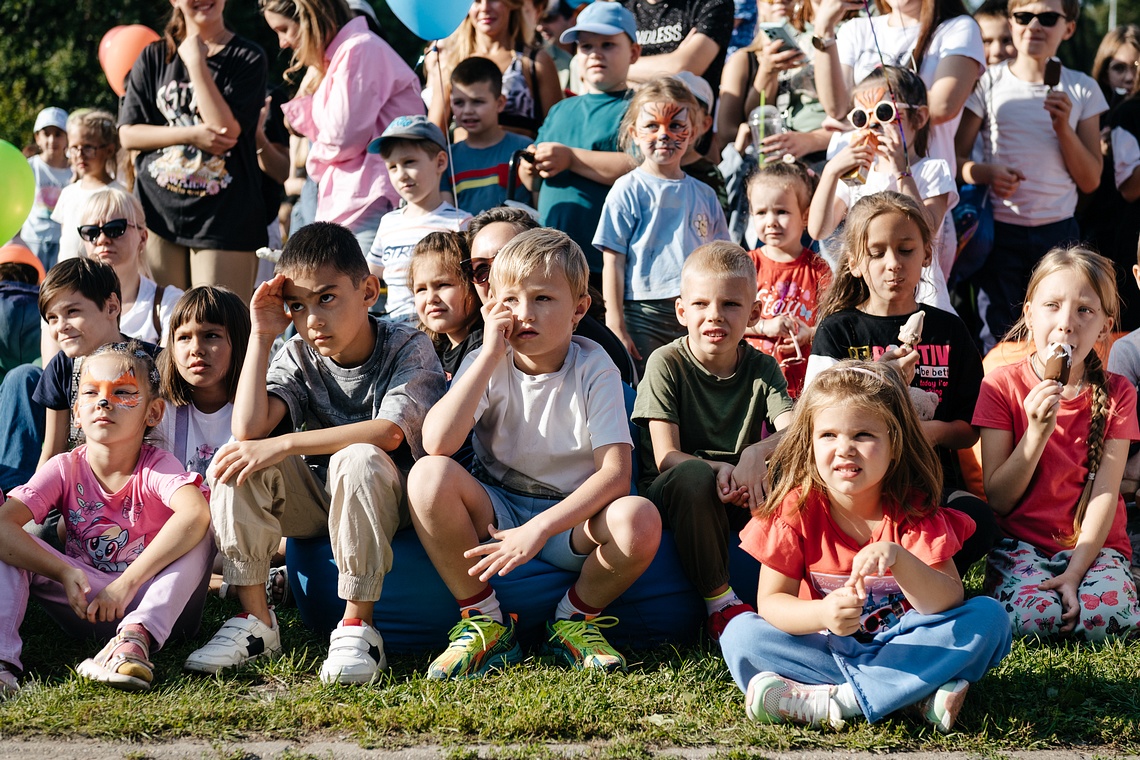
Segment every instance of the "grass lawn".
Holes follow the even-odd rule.
[[[374,688],[324,687],[315,675],[328,643],[304,630],[294,610],[281,611],[285,656],[225,677],[198,677],[181,673],[181,660],[235,611],[234,603],[210,598],[199,642],[177,642],[156,655],[156,688],[145,694],[127,694],[77,679],[72,668],[99,649],[95,643],[68,640],[35,604],[24,623],[26,688],[19,698],[0,704],[0,737],[52,737],[147,740],[193,738],[211,741],[343,737],[366,746],[393,747],[424,744],[451,746],[454,757],[465,757],[464,744],[479,743],[522,745],[523,749],[504,750],[504,756],[546,757],[545,743],[593,743],[600,757],[647,757],[647,748],[713,746],[720,757],[743,758],[774,750],[806,749],[895,750],[957,750],[994,754],[1010,751],[1080,746],[1098,754],[1140,752],[1140,645],[1117,642],[1101,646],[1017,642],[1002,666],[972,687],[956,733],[945,738],[909,718],[899,717],[871,726],[858,720],[839,733],[786,726],[758,726],[744,719],[741,695],[732,683],[717,649],[707,645],[632,653],[628,675],[578,673],[533,662],[481,680],[447,683],[428,682],[423,675],[431,655],[391,658],[391,672]],[[977,589],[976,571],[967,585]]]

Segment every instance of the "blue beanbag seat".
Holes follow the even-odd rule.
[[[381,598],[375,610],[374,623],[384,637],[386,650],[397,653],[420,652],[442,649],[448,642],[448,633],[459,617],[457,604],[441,580],[413,530],[403,530],[393,540],[394,565],[386,577]],[[695,640],[705,621],[703,601],[682,573],[671,531],[664,531],[658,552],[648,570],[602,614],[617,616],[621,623],[605,633],[613,645],[624,648],[642,648],[663,643],[688,643]],[[337,574],[328,537],[288,540],[287,563],[291,587],[304,624],[318,631],[330,631],[343,616],[344,602],[337,596]],[[492,582],[504,610],[518,615],[520,638],[533,641],[543,636],[543,626],[576,576],[537,559]],[[733,587],[741,598],[754,604],[759,564],[739,548],[734,537],[730,563]]]

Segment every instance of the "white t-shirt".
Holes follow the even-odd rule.
[[[131,309],[123,313],[120,319],[120,329],[123,334],[158,345],[168,337],[170,322],[175,304],[184,292],[173,286],[167,286],[163,293],[162,301],[159,305],[159,320],[162,327],[162,336],[155,330],[153,316],[155,298],[157,294],[157,286],[155,282],[145,277],[141,277],[138,293]]]
[[[83,188],[81,181],[73,182],[62,189],[51,216],[51,220],[61,225],[60,247],[58,261],[81,257],[84,253],[83,242],[78,233],[77,228],[82,222],[82,215],[87,202],[92,195],[104,189],[113,188],[126,191],[124,187],[114,179],[109,185],[92,189]]]
[[[570,494],[596,472],[593,450],[615,443],[633,447],[619,371],[603,348],[589,339],[573,336],[565,362],[559,371],[543,375],[529,375],[516,368],[510,348],[496,367],[474,413],[473,449],[486,472],[510,489],[531,493]],[[481,349],[477,349],[466,356],[455,376],[453,384],[468,370]]]
[[[912,56],[919,32],[920,26],[894,27],[889,25],[890,16],[876,16],[870,19],[863,17],[853,19],[840,26],[837,32],[837,47],[840,63],[853,68],[855,85],[883,63],[913,69]],[[977,62],[979,75],[985,70],[985,52],[980,29],[972,17],[963,15],[946,20],[934,31],[918,74],[928,88],[933,85],[938,64],[949,56],[964,56]],[[961,112],[947,122],[932,126],[928,157],[944,159],[950,166],[956,166],[954,139],[961,117]],[[882,60],[878,50],[882,49]]]
[[[1078,197],[1077,188],[1064,163],[1059,142],[1043,102],[1049,89],[1045,85],[1025,82],[1011,73],[1007,61],[988,69],[967,101],[966,108],[983,119],[980,130],[983,140],[985,161],[1018,168],[1026,178],[1010,198],[994,198],[994,219],[1001,222],[1029,227],[1036,227],[1073,217]],[[1099,87],[1090,76],[1064,67],[1059,86],[1072,102],[1069,122],[1074,129],[1083,120],[1107,111],[1107,103]]]
[[[172,453],[189,472],[200,473],[205,479],[207,470],[217,449],[232,439],[231,425],[233,406],[230,402],[210,415],[200,411],[192,403],[179,408],[166,401],[165,414],[156,429],[156,445]],[[184,430],[185,439],[184,446],[179,447],[180,427]]]
[[[1140,141],[1129,131],[1121,127],[1114,127],[1111,131],[1111,138],[1112,154],[1114,158],[1114,174],[1116,187],[1118,188],[1131,177],[1135,170],[1140,167]]]
[[[393,318],[407,318],[414,315],[414,301],[412,292],[407,282],[412,251],[417,243],[433,231],[464,231],[472,216],[446,202],[424,216],[405,217],[406,207],[391,211],[381,218],[375,239],[367,257],[369,265],[384,268],[383,277],[388,287],[387,308],[388,315]]]
[[[61,230],[60,225],[52,220],[51,216],[58,202],[61,192],[71,181],[73,174],[70,166],[59,168],[51,167],[39,155],[28,158],[28,162],[33,171],[35,182],[35,192],[32,209],[20,232],[20,237],[28,244],[58,242]]]
[[[946,284],[956,253],[956,236],[950,211],[957,205],[959,198],[954,175],[946,161],[929,157],[921,159],[912,165],[911,170],[921,197],[925,199],[948,194],[947,210],[935,232],[933,263],[923,269],[923,281],[919,289],[918,301],[953,313]],[[861,198],[882,191],[898,191],[898,185],[892,173],[872,170],[868,172],[866,184],[852,185],[842,181],[837,184],[835,198],[845,203],[848,209]]]

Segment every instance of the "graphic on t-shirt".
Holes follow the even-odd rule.
[[[866,576],[864,582],[867,596],[863,608],[859,630],[853,635],[857,640],[865,643],[871,641],[877,634],[894,626],[911,607],[893,576]],[[811,580],[816,589],[824,596],[844,586],[851,576],[812,572]]]
[[[50,219],[51,213],[55,208],[58,202],[62,187],[51,185],[42,185],[37,187],[35,203],[42,211],[41,216],[46,219]]]
[[[789,315],[806,324],[812,324],[814,308],[818,301],[816,294],[792,280],[780,280],[757,291],[757,299],[760,303],[762,317],[769,318],[781,315]]]
[[[201,475],[205,478],[208,469],[213,457],[216,452],[216,448],[206,444],[200,444],[197,448],[193,456],[187,459],[185,467],[190,472],[195,472]]]
[[[707,239],[709,234],[711,223],[708,215],[702,212],[697,214],[693,221],[693,225],[697,235],[703,240]]]
[[[915,385],[922,390],[935,393],[941,403],[949,383],[951,348],[950,344],[920,344],[914,347],[920,358],[915,370]],[[870,361],[877,361],[886,352],[886,347],[862,345],[847,348],[848,358]]]
[[[145,549],[145,537],[131,541],[129,530],[122,527],[103,513],[107,506],[102,500],[85,500],[83,484],[77,482],[75,501],[77,508],[68,510],[67,521],[67,555],[88,561],[94,568],[107,572],[122,572]],[[128,519],[137,518],[142,504],[133,505],[128,495],[122,507],[123,516]]]
[[[191,145],[175,145],[161,149],[148,167],[148,171],[159,187],[181,195],[200,196],[216,195],[231,184],[233,177],[227,170],[225,159],[229,152],[222,155],[210,155]],[[188,82],[171,81],[159,89],[156,98],[156,104],[170,126],[193,126],[201,123],[192,85]]]

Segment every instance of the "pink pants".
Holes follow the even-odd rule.
[[[19,632],[30,596],[40,600],[47,612],[71,635],[81,637],[93,635],[108,639],[126,624],[144,625],[159,650],[173,632],[193,636],[199,627],[215,551],[212,535],[207,534],[194,548],[167,566],[141,587],[120,621],[93,624],[75,614],[60,583],[52,579],[0,562],[0,643],[0,660],[21,669],[22,640]],[[52,553],[68,564],[85,572],[92,590],[87,598],[91,599],[121,574],[97,570],[79,559],[63,555],[36,537],[43,549]]]

